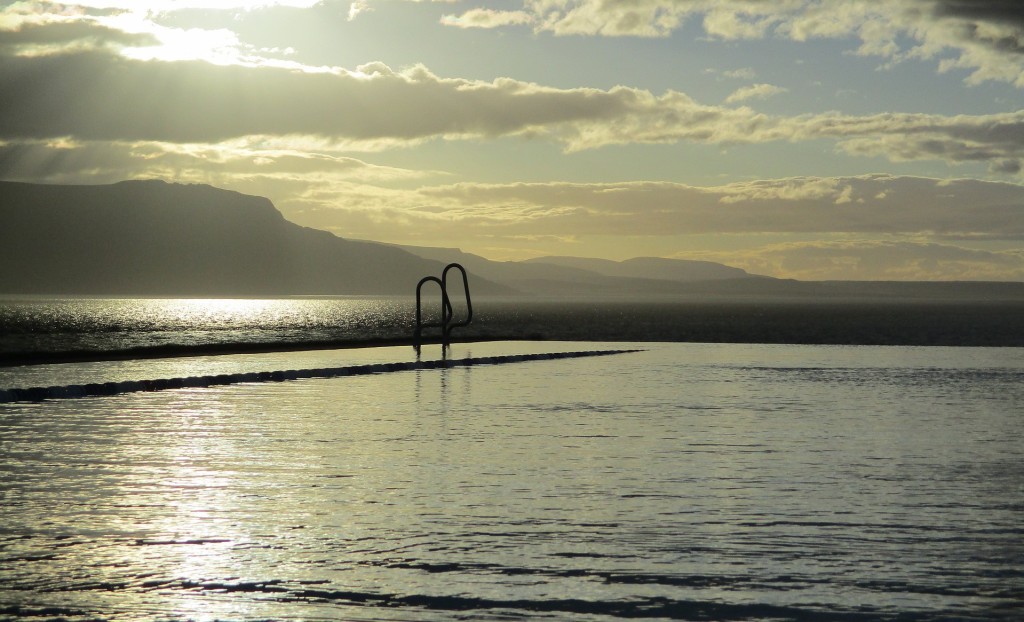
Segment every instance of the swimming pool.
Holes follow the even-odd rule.
[[[1007,620],[1021,617],[1024,506],[1024,452],[1021,448],[1024,360],[1020,349],[796,346],[720,344],[628,344],[639,351],[599,357],[474,365],[283,382],[261,382],[0,405],[0,615],[10,618],[313,619],[580,619]],[[409,347],[99,363],[4,371],[3,387],[321,368],[417,360]],[[528,353],[623,349],[623,344],[519,343],[456,344],[447,358],[472,359]],[[440,349],[427,347],[420,360],[440,358]]]

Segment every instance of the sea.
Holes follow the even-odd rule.
[[[337,298],[193,300],[11,297],[0,299],[0,395],[0,479],[0,620],[491,620],[982,621],[1024,618],[1024,347],[981,343],[988,329],[929,331],[935,318],[964,317],[964,307],[913,310],[923,327],[915,340],[951,333],[971,344],[816,343],[837,334],[889,342],[908,307],[878,313],[892,322],[856,323],[869,307],[847,313],[838,334],[823,320],[841,307],[804,308],[787,325],[782,307],[617,303],[581,305],[473,301],[475,329],[446,347],[432,340],[414,349],[415,306],[400,298]],[[704,321],[722,340],[681,340],[679,324]],[[721,328],[752,317],[764,319],[763,342],[739,341],[749,328]],[[804,343],[780,342],[801,324],[812,334]]]

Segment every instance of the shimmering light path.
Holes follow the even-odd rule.
[[[0,403],[39,401],[50,399],[71,399],[148,391],[188,388],[196,388],[243,383],[268,382],[314,378],[324,378],[404,371],[484,365],[494,365],[530,361],[600,356],[633,352],[638,350],[590,350],[584,351],[504,355],[455,359],[440,359],[342,366],[338,367],[238,373],[96,383],[60,385],[43,387],[0,389]]]

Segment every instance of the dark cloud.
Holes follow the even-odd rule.
[[[314,73],[266,67],[219,66],[201,62],[141,62],[96,52],[11,59],[0,65],[0,81],[6,86],[0,104],[0,137],[16,138],[72,136],[87,139],[213,142],[251,134],[310,134],[354,140],[395,139],[408,140],[447,135],[496,136],[571,121],[612,119],[651,105],[629,89],[606,91],[545,89],[510,80],[482,83],[460,80],[442,80],[421,68],[399,75],[378,64],[371,79],[343,73]]]
[[[1020,160],[1007,159],[993,162],[990,166],[990,170],[994,172],[1006,174],[1013,174],[1015,175],[1021,173],[1022,165]]]
[[[1024,157],[1024,111],[974,116],[948,116],[905,113],[853,116],[828,113],[790,117],[765,115],[746,107],[703,105],[681,92],[669,91],[661,95],[628,87],[558,89],[501,77],[491,82],[439,77],[420,65],[397,73],[382,63],[367,64],[358,72],[277,66],[217,65],[200,61],[169,62],[132,60],[117,53],[113,46],[149,41],[148,35],[130,35],[81,20],[0,32],[0,52],[50,46],[66,51],[7,56],[0,65],[0,138],[14,142],[68,137],[84,141],[149,141],[213,144],[241,137],[303,135],[320,137],[341,147],[381,148],[437,138],[490,138],[517,135],[550,139],[571,152],[617,144],[690,142],[736,144],[832,139],[847,153],[901,160],[985,161],[995,173],[1012,173]],[[733,99],[783,90],[764,84],[733,95]]]
[[[64,149],[48,147],[34,143],[0,144],[0,179],[13,180],[52,181],[65,175],[76,176],[87,170],[94,171],[98,168],[106,168],[111,163],[98,158],[95,152],[85,153],[79,149]],[[126,164],[123,160],[116,163],[122,166]]]
[[[948,161],[1009,160],[1024,158],[1024,111],[995,115],[950,117],[904,113],[860,117],[834,114],[773,117],[750,109],[703,105],[684,94],[670,91],[660,96],[638,89],[556,89],[504,78],[489,82],[439,78],[421,66],[397,73],[379,62],[363,67],[360,75],[342,71],[312,72],[276,67],[221,66],[198,61],[167,62],[130,60],[110,53],[93,51],[71,54],[8,58],[0,67],[0,139],[24,140],[72,137],[79,140],[154,141],[209,144],[252,135],[307,135],[351,145],[366,144],[382,147],[435,138],[471,138],[527,135],[560,141],[569,151],[596,148],[612,144],[692,142],[736,144],[834,139],[849,153],[904,159],[944,159]]]
[[[54,183],[91,183],[120,181],[126,178],[160,177],[182,181],[249,187],[252,180],[264,178],[279,197],[282,187],[301,182],[304,190],[311,180],[328,185],[342,181],[390,181],[428,176],[433,171],[419,171],[374,165],[354,158],[311,150],[301,151],[265,146],[261,148],[242,144],[179,147],[168,143],[77,142],[56,140],[0,143],[0,179]]]
[[[1000,24],[1010,24],[1024,28],[1024,3],[1019,0],[934,0],[933,13],[940,17],[953,17],[992,22]]]
[[[67,22],[33,23],[21,24],[19,28],[12,30],[0,30],[0,53],[14,53],[40,47],[61,49],[72,48],[97,48],[107,46],[140,46],[155,45],[158,41],[150,34],[129,33],[86,21],[69,21]]]
[[[977,23],[973,22],[963,23],[959,31],[964,42],[976,44],[986,47],[999,54],[1024,54],[1024,29],[1017,28],[1012,32],[1006,32],[994,35]]]

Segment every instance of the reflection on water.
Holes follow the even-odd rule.
[[[602,619],[633,618],[759,620],[1013,620],[1023,613],[1024,452],[1021,448],[1024,360],[1019,350],[648,344],[645,352],[597,358],[432,370],[0,406],[0,617],[228,619]],[[511,346],[474,343],[471,354],[484,357]]]
[[[191,346],[214,344],[231,344],[386,338],[411,334],[413,310],[406,299],[385,297],[369,298],[348,297],[272,299],[39,298],[0,296],[0,324],[6,328],[0,339],[0,352],[87,350],[109,350],[170,345]]]
[[[789,343],[979,346],[1024,346],[1024,302],[906,302],[890,301],[858,302],[804,300],[765,302],[742,298],[720,303],[612,300],[526,300],[512,297],[478,300],[472,325],[457,329],[456,337],[476,339],[538,339],[571,341]],[[411,283],[409,296],[368,298],[348,297],[216,300],[0,297],[0,363],[6,355],[23,362],[25,353],[74,351],[87,354],[132,348],[202,354],[249,347],[314,342],[321,344],[411,339],[415,325],[415,299]],[[440,301],[432,298],[423,309],[427,323],[439,322]],[[465,313],[456,300],[456,318]],[[437,329],[427,331],[426,337],[437,336]]]

